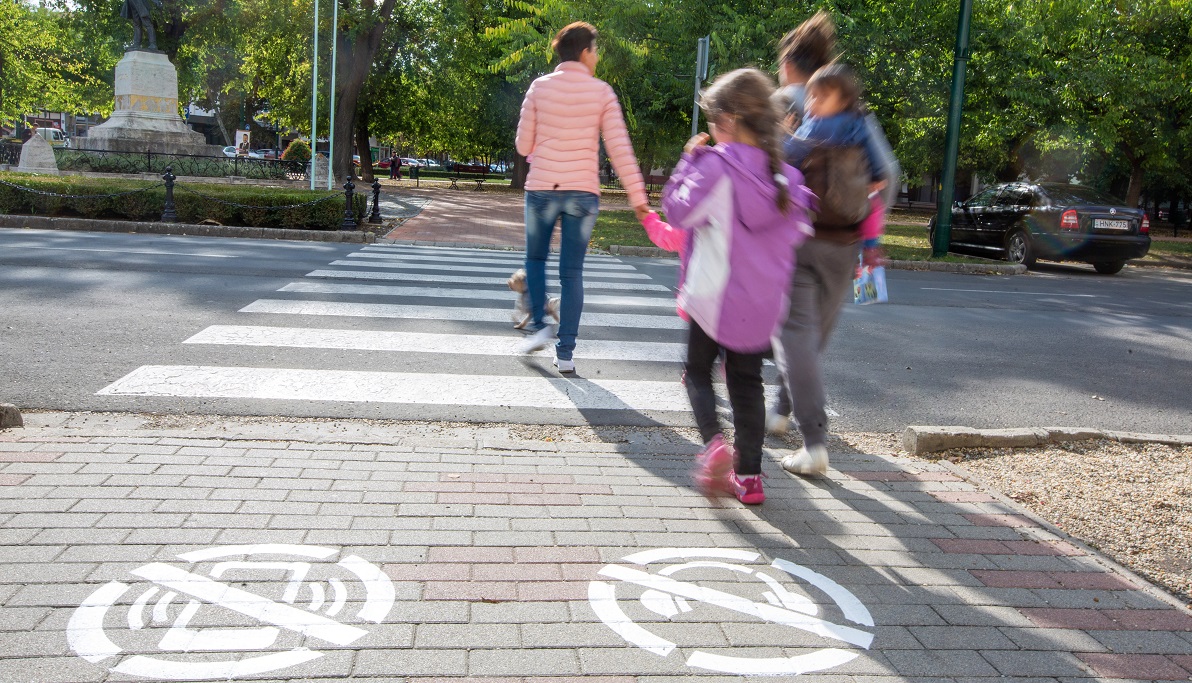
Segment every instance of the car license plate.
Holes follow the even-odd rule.
[[[1097,219],[1094,219],[1094,229],[1101,230],[1114,230],[1125,231],[1129,230],[1129,221],[1125,220]]]

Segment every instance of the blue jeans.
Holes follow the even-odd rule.
[[[546,280],[546,262],[555,225],[561,216],[561,250],[559,264],[559,278],[561,285],[560,318],[556,356],[562,360],[572,360],[584,300],[583,283],[583,268],[586,252],[599,209],[599,197],[591,193],[579,191],[526,191],[525,197],[526,253],[525,266],[532,318],[530,327],[536,331],[545,326]]]

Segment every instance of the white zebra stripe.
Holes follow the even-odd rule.
[[[103,395],[114,395],[350,402],[499,407],[549,408],[575,410],[690,411],[690,406],[684,387],[677,381],[596,380],[581,377],[565,378],[492,376],[268,368],[246,368],[177,365],[173,366],[142,366],[96,393]],[[767,387],[772,398],[774,387]]]
[[[393,253],[426,255],[433,256],[472,256],[482,258],[500,258],[504,256],[515,259],[524,259],[524,249],[484,249],[435,247],[399,245],[374,244],[365,246],[366,250],[385,251]],[[586,261],[594,261],[608,263],[623,263],[618,257],[600,254],[586,254]],[[556,252],[551,252],[547,257],[557,259],[560,255]]]
[[[329,266],[339,266],[377,268],[404,270],[420,270],[443,271],[478,274],[482,273],[503,274],[506,278],[513,272],[508,268],[474,266],[463,264],[433,264],[394,262],[369,259],[365,261],[340,260],[332,261]],[[595,272],[587,271],[585,281],[592,277],[616,279],[649,280],[650,276],[643,273],[601,272]]]
[[[461,321],[470,322],[492,322],[511,323],[511,309],[474,308],[388,304],[260,299],[239,310],[243,313],[259,313],[382,318],[399,318]],[[663,316],[632,314],[585,313],[581,320],[581,328],[620,327],[647,329],[686,329],[688,325],[675,315]]]
[[[277,291],[284,292],[360,295],[390,297],[443,298],[470,300],[501,301],[508,302],[511,306],[517,295],[508,290],[472,289],[452,289],[437,287],[419,287],[395,285],[375,285],[301,281],[288,284]],[[664,309],[674,311],[676,303],[674,297],[585,294],[585,306],[599,305]]]
[[[454,256],[433,256],[377,251],[367,248],[366,249],[348,254],[349,258],[387,259],[397,261],[420,262],[440,262],[495,265],[507,265],[515,268],[521,266],[524,262],[524,256],[513,258],[489,258]],[[590,256],[585,259],[585,269],[632,271],[637,269],[633,266],[627,264],[599,262]],[[548,258],[548,264],[558,264],[558,258]]]
[[[503,356],[517,356],[522,336],[512,330],[508,336],[495,336],[352,330],[295,328],[260,326],[233,326],[217,325],[208,327],[183,342],[187,344],[205,344],[382,351],[410,353],[431,353]],[[680,343],[585,340],[577,347],[576,360],[599,360],[677,362],[683,359],[686,346]]]
[[[305,277],[368,280],[376,280],[414,282],[435,282],[449,284],[469,285],[484,284],[505,286],[508,278],[501,277],[461,276],[375,271],[325,270],[310,271]],[[639,283],[629,283],[594,281],[584,279],[584,290],[602,289],[606,290],[651,291],[668,292],[672,289],[662,285]],[[558,286],[558,281],[548,281],[548,286]]]

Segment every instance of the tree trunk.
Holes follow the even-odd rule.
[[[514,189],[524,189],[526,180],[529,170],[529,164],[526,158],[519,153],[515,152],[515,156],[513,166],[513,177],[510,185]]]
[[[376,23],[366,30],[361,30],[359,25],[343,27],[338,33],[337,88],[335,105],[334,149],[333,170],[337,177],[345,177],[352,172],[351,158],[353,153],[351,142],[356,124],[355,120],[361,93],[368,77],[383,35],[393,12],[397,0],[385,0],[374,16]],[[351,10],[351,0],[338,0],[345,12]],[[372,10],[373,4],[370,0],[363,0],[364,10]]]
[[[1119,147],[1130,164],[1131,170],[1126,199],[1127,206],[1132,208],[1137,207],[1142,193],[1142,186],[1144,178],[1144,170],[1143,165],[1145,158],[1134,153],[1133,149],[1125,143],[1121,143]]]
[[[356,116],[356,127],[355,131],[356,151],[360,158],[360,176],[363,181],[370,183],[374,180],[374,173],[369,142],[369,119],[366,109],[362,107]]]

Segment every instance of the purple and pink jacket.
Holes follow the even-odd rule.
[[[660,248],[681,253],[679,307],[722,347],[741,353],[761,352],[769,348],[771,335],[787,314],[789,285],[795,264],[795,249],[813,233],[807,211],[813,200],[800,172],[787,164],[781,166],[793,202],[785,215],[777,209],[777,188],[765,151],[742,142],[699,149],[683,156],[664,189],[662,206],[670,224],[646,221],[651,238]]]

